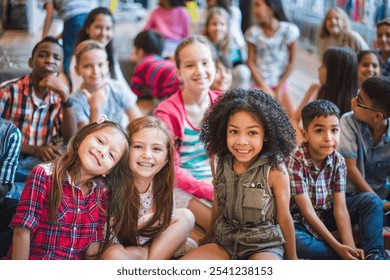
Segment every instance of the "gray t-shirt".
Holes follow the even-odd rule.
[[[110,78],[109,78],[105,88],[107,97],[107,102],[102,109],[102,114],[107,115],[109,120],[113,121],[118,123],[124,127],[126,127],[129,121],[128,117],[125,111],[129,109],[136,104],[137,100],[137,96],[133,93],[127,89],[124,89],[122,84],[119,82]],[[73,107],[75,112],[77,123],[84,122],[89,122],[90,114],[90,105],[87,98],[86,94],[79,90],[80,91],[73,92],[71,96],[74,102],[74,106]]]

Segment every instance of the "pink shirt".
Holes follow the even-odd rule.
[[[165,39],[172,40],[182,40],[190,35],[190,25],[191,21],[190,16],[184,7],[175,7],[169,10],[159,7],[153,10],[147,23],[144,29],[147,30],[151,29],[161,34]]]

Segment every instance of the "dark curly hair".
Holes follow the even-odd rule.
[[[287,114],[281,105],[272,97],[263,91],[255,89],[244,89],[236,88],[228,91],[213,104],[206,113],[204,118],[200,136],[201,140],[205,145],[210,156],[216,154],[220,159],[230,153],[227,146],[227,124],[230,116],[238,112],[243,111],[250,113],[253,116],[264,126],[265,138],[262,154],[267,153],[270,157],[270,162],[272,166],[276,166],[284,161],[289,156],[296,146],[296,140],[295,130],[292,125]]]

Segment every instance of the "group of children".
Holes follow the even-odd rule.
[[[63,56],[61,45],[54,38],[46,37],[34,47],[29,63],[33,73],[24,77],[3,83],[0,90],[0,117],[15,124],[1,123],[0,133],[14,138],[2,137],[1,161],[9,174],[1,184],[1,211],[9,202],[12,206],[7,219],[0,220],[9,223],[12,215],[13,240],[11,248],[7,243],[12,231],[7,225],[2,226],[1,236],[6,235],[0,244],[7,259],[209,259],[390,259],[384,248],[382,233],[385,215],[390,209],[389,161],[390,77],[373,77],[363,80],[358,95],[344,95],[351,107],[341,108],[323,93],[332,82],[321,83],[331,77],[332,49],[326,50],[323,63],[327,73],[320,80],[316,101],[307,100],[299,112],[303,142],[296,146],[296,130],[292,121],[286,80],[292,69],[299,30],[293,25],[285,22],[280,1],[255,0],[253,11],[259,23],[245,34],[249,43],[248,66],[259,89],[241,88],[213,90],[217,79],[216,69],[227,64],[219,58],[215,47],[205,36],[193,35],[181,40],[173,55],[175,65],[165,63],[162,57],[164,42],[156,31],[145,30],[137,36],[132,57],[138,64],[135,73],[147,73],[147,78],[135,74],[130,84],[138,95],[143,85],[150,85],[154,96],[162,100],[154,110],[154,116],[138,116],[135,95],[118,80],[114,71],[115,59],[110,60],[108,46],[112,41],[112,17],[100,8],[93,10],[81,31],[88,35],[74,49],[75,72],[82,77],[82,82],[72,94],[60,75]],[[5,196],[21,169],[29,177],[23,184],[21,195],[14,199]],[[194,238],[194,226],[202,233],[199,247],[189,252],[180,250]],[[349,69],[356,61],[348,58],[336,65]],[[157,84],[158,78],[169,77],[171,83]],[[359,240],[354,239],[352,227],[358,225]],[[152,73],[147,69],[160,67],[166,72]],[[259,68],[256,60],[267,63]]]

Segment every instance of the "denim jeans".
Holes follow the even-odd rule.
[[[64,22],[63,34],[62,41],[63,39],[64,59],[63,65],[64,67],[64,71],[68,77],[69,71],[70,61],[74,51],[74,46],[77,34],[80,29],[81,29],[88,14],[80,14],[73,17],[72,17]]]
[[[373,249],[383,249],[384,242],[382,234],[383,228],[383,212],[380,199],[376,194],[366,192],[351,196],[346,196],[346,201],[348,210],[352,224],[358,224],[359,228],[360,239],[361,241],[359,245],[364,251],[366,253]],[[302,224],[296,223],[295,228],[297,251],[298,257],[304,259],[314,259],[318,260],[329,259],[340,259],[340,257],[325,241],[315,238]],[[333,214],[333,209],[324,216],[323,222],[330,231],[337,230]]]
[[[17,206],[18,204],[18,200],[7,198],[6,197],[0,205],[0,259],[5,256],[12,242],[12,239],[13,231],[9,226],[10,223],[16,211]]]

